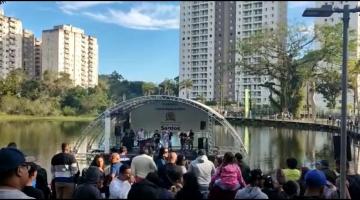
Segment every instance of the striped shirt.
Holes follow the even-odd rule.
[[[55,180],[55,182],[75,182],[74,177],[79,171],[79,170],[76,159],[75,158],[72,154],[66,153],[58,153],[52,158],[51,163],[51,170],[53,177]]]

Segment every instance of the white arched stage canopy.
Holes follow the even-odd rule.
[[[83,130],[81,135],[74,145],[73,151],[78,155],[82,154],[85,155],[96,150],[104,150],[106,154],[115,141],[113,135],[115,125],[125,121],[127,119],[130,123],[132,129],[137,130],[143,128],[148,131],[160,130],[169,130],[177,133],[181,131],[187,132],[191,129],[197,134],[202,136],[208,139],[208,146],[211,153],[216,149],[220,152],[230,151],[235,153],[240,151],[243,155],[247,155],[247,153],[239,133],[237,133],[233,126],[220,114],[213,109],[203,104],[193,100],[181,98],[173,96],[157,95],[145,96],[130,99],[122,102],[108,109],[100,115]],[[226,145],[222,146],[216,143],[214,134],[221,134],[215,133],[214,129],[215,125],[221,125],[226,134],[230,134],[233,139],[233,145]]]

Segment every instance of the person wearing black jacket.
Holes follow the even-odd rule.
[[[157,173],[153,172],[147,175],[145,179],[132,185],[132,186],[128,194],[128,199],[159,199],[161,196],[162,191],[160,187],[159,186],[160,182],[158,179]],[[151,181],[152,177],[155,177],[158,183],[159,184],[153,183],[155,182]]]
[[[101,171],[95,166],[91,166],[87,169],[84,183],[78,186],[75,191],[73,197],[76,199],[100,199],[102,198],[100,190],[103,184],[103,177]]]
[[[29,171],[28,169],[29,177],[28,181],[26,185],[23,189],[22,191],[27,195],[36,199],[44,199],[44,193],[39,189],[35,188],[36,184],[37,172],[40,167],[34,163],[30,162],[32,163],[28,163],[28,164],[30,167]]]

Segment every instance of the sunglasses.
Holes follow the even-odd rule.
[[[30,171],[31,167],[32,166],[27,163],[24,163],[19,166],[24,167],[28,170],[26,171]]]

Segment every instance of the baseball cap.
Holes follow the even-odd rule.
[[[318,170],[315,169],[315,170],[308,171],[305,176],[305,180],[306,186],[315,187],[321,187],[325,185],[326,183],[326,177],[325,175],[322,171]]]
[[[8,171],[16,168],[22,164],[26,162],[25,157],[23,153],[17,149],[9,147],[5,148],[0,149],[0,172],[6,172]]]

